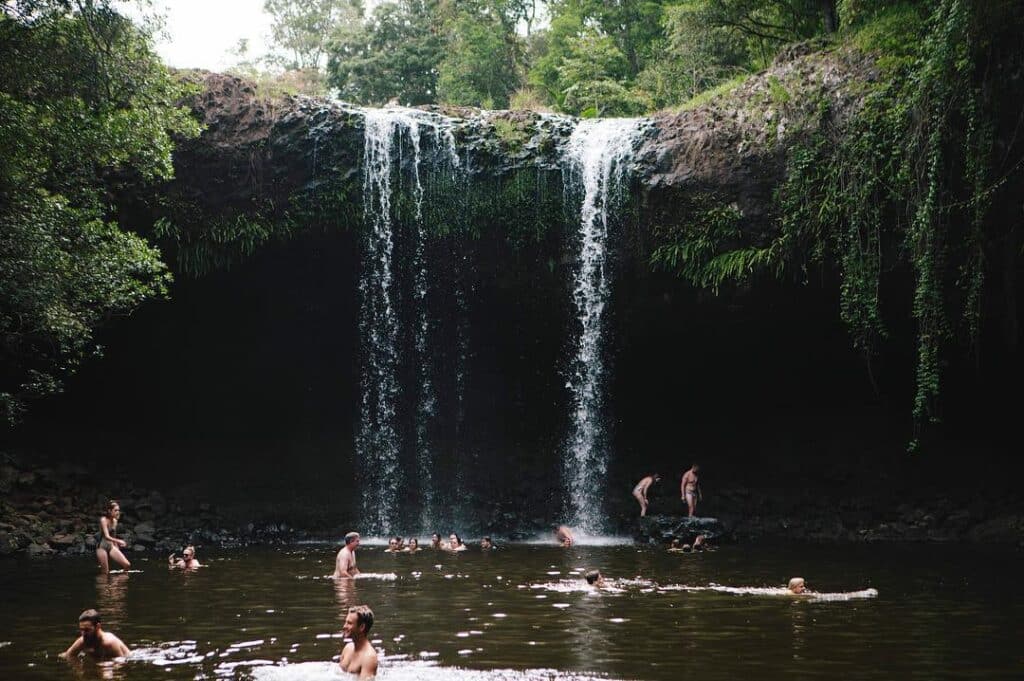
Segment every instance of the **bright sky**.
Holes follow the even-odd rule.
[[[239,60],[228,53],[244,38],[249,40],[249,58],[260,57],[267,52],[271,20],[263,11],[263,0],[153,0],[153,10],[165,17],[164,36],[158,37],[156,47],[159,54],[168,65],[181,68],[195,67],[218,71],[232,65]],[[132,7],[125,7],[126,14],[138,17],[138,11]]]

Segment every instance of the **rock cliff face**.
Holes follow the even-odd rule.
[[[636,160],[635,174],[640,186],[641,206],[650,211],[667,202],[676,205],[681,194],[699,192],[737,205],[748,220],[761,220],[770,210],[772,190],[783,177],[786,147],[821,125],[839,126],[858,105],[857,84],[874,76],[870,61],[848,53],[802,53],[798,48],[764,73],[751,78],[702,105],[673,113],[660,113],[649,118]],[[175,200],[193,203],[208,217],[262,212],[266,217],[279,218],[313,196],[356,179],[361,168],[363,144],[363,116],[357,108],[324,99],[291,96],[275,102],[260,96],[251,84],[235,77],[217,74],[193,74],[203,89],[190,105],[206,127],[200,138],[181,144],[175,156],[177,178],[167,192]],[[561,151],[575,124],[571,118],[523,111],[483,111],[464,108],[432,107],[424,109],[445,118],[470,175],[495,179],[526,169],[559,171]]]

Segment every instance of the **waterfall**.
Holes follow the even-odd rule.
[[[362,480],[363,517],[368,528],[375,532],[390,533],[394,524],[399,490],[400,452],[396,420],[398,341],[398,323],[393,286],[393,260],[394,238],[391,208],[392,188],[392,156],[394,151],[397,123],[396,117],[385,111],[367,110],[365,114],[365,134],[363,168],[363,202],[366,231],[359,287],[361,299],[359,324],[362,348],[360,425],[356,443],[357,466]]]
[[[423,529],[431,526],[437,509],[434,478],[435,459],[431,433],[437,402],[433,379],[434,365],[430,341],[432,324],[428,306],[429,277],[426,227],[423,214],[424,186],[421,171],[423,155],[421,127],[431,128],[437,153],[454,175],[459,164],[450,122],[441,116],[411,109],[364,110],[365,132],[363,167],[363,201],[366,232],[359,289],[361,294],[360,327],[362,357],[360,426],[356,441],[356,453],[362,486],[363,516],[368,532],[390,534],[399,528],[399,496],[403,487],[410,484],[420,496],[420,524]],[[403,238],[396,206],[392,205],[393,179],[400,184],[410,175],[413,202],[411,244],[404,247],[411,256],[411,280],[404,286],[399,284],[403,269],[396,260],[396,239]],[[415,480],[406,480],[401,462],[403,447],[398,404],[399,394],[415,394],[414,438]],[[400,356],[401,328],[411,329],[416,386],[400,386],[400,366],[410,360]],[[411,312],[403,318],[400,292],[411,289]],[[408,149],[413,154],[407,171],[404,155]]]
[[[582,120],[568,141],[565,170],[567,195],[583,194],[579,218],[579,238],[578,267],[574,277],[573,300],[577,314],[578,328],[567,386],[572,396],[571,424],[563,463],[571,523],[584,531],[599,532],[604,529],[602,507],[608,458],[606,429],[604,422],[604,334],[605,310],[610,294],[610,276],[607,249],[610,214],[620,200],[624,176],[640,129],[640,121],[636,119]]]

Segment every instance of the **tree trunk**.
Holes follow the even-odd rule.
[[[819,0],[822,14],[824,30],[828,35],[838,31],[839,21],[836,4],[836,0]]]

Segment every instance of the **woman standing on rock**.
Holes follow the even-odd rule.
[[[118,501],[111,500],[107,503],[105,513],[99,518],[100,530],[96,536],[97,545],[96,554],[99,564],[105,574],[109,572],[109,559],[111,558],[124,569],[130,569],[130,563],[119,549],[126,546],[126,542],[114,536],[121,513]]]

